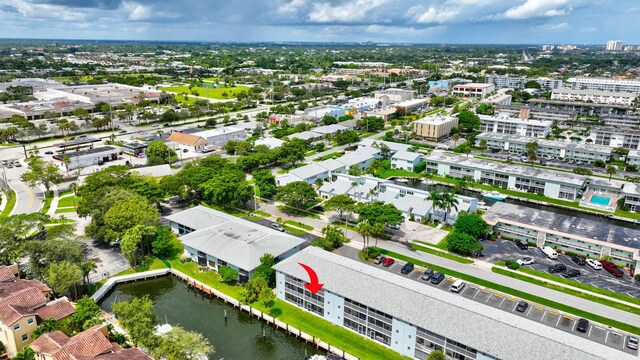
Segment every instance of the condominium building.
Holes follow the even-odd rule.
[[[458,126],[458,118],[454,116],[438,116],[436,115],[423,118],[413,122],[413,130],[417,136],[427,140],[436,141],[440,140],[449,136],[451,129]]]
[[[496,116],[478,115],[481,121],[480,130],[486,132],[491,132],[505,134],[517,135],[533,137],[545,137],[551,132],[552,121],[530,120],[525,120],[517,118],[513,118],[502,115]]]
[[[609,40],[606,45],[606,50],[609,51],[621,51],[623,46],[623,44],[622,40]]]
[[[533,120],[565,122],[566,121],[573,121],[577,119],[577,112],[573,111],[556,109],[524,106],[520,107],[502,106],[497,106],[495,111],[498,117],[503,117],[518,118],[524,120]]]
[[[630,106],[611,104],[602,104],[573,101],[551,100],[534,98],[536,99],[530,99],[526,102],[531,106],[554,110],[569,111],[574,112],[579,114],[592,115],[596,114],[600,115],[617,114],[626,114],[630,112]]]
[[[516,165],[446,154],[435,150],[430,156],[426,157],[427,169],[441,176],[449,176],[455,178],[470,178],[481,183],[514,190],[540,194],[548,197],[576,201],[578,191],[584,186],[587,177],[575,174]]]
[[[585,77],[574,77],[568,79],[567,82],[571,84],[571,88],[575,90],[583,89],[594,90],[629,92],[637,95],[640,94],[640,80],[634,79],[615,79],[607,78]]]
[[[411,359],[425,360],[433,350],[442,350],[448,358],[465,360],[526,359],[548,360],[562,358],[595,360],[608,358],[633,359],[631,355],[590,340],[548,326],[450,292],[433,289],[409,278],[315,247],[310,247],[273,266],[276,272],[276,295],[279,300],[285,301],[335,325],[354,332]],[[321,290],[312,295],[306,288],[308,275],[299,263],[313,268],[324,285]]]
[[[381,99],[385,100],[389,103],[396,103],[414,99],[415,95],[415,92],[411,90],[400,89],[394,88],[384,90],[375,92],[373,96],[377,99]]]
[[[628,106],[632,105],[638,94],[627,92],[619,92],[595,90],[563,89],[552,90],[551,98],[552,100],[571,101],[580,101],[597,103],[608,104],[623,105]]]
[[[479,102],[482,104],[490,104],[502,106],[509,106],[511,105],[512,97],[511,95],[503,93],[497,93],[499,94],[492,95],[481,101]]]
[[[640,151],[636,150],[630,150],[626,158],[626,162],[631,165],[638,166],[640,167]]]
[[[527,152],[526,144],[534,142],[537,143],[537,153],[538,157],[552,157],[592,163],[597,160],[607,161],[611,158],[612,148],[607,146],[570,142],[551,140],[547,140],[529,137],[525,137],[513,135],[490,133],[481,133],[476,138],[476,145],[484,140],[488,149],[496,149],[514,153],[523,154]]]
[[[495,85],[491,84],[475,83],[470,83],[466,84],[459,84],[453,86],[453,95],[463,97],[479,98],[482,99],[486,97],[495,90]]]
[[[577,216],[566,215],[556,212],[546,211],[523,206],[500,202],[490,207],[483,217],[487,223],[493,227],[493,231],[504,238],[526,241],[539,247],[549,246],[555,249],[596,259],[611,256],[611,261],[619,265],[635,269],[640,265],[640,230],[587,219]]]
[[[535,81],[540,85],[542,89],[547,89],[551,90],[558,89],[562,88],[563,84],[562,80],[551,79],[547,78],[533,78],[521,77],[505,75],[485,75],[485,83],[494,84],[497,89],[505,88],[509,88],[524,89],[527,82],[531,81]]]
[[[636,130],[623,129],[619,129],[611,127],[598,127],[591,130],[587,140],[591,140],[595,145],[603,145],[613,147],[621,147],[631,149],[639,149],[640,141],[640,131]]]

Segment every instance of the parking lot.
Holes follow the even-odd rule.
[[[581,275],[571,279],[579,282],[592,285],[600,288],[635,297],[640,298],[640,288],[630,276],[626,272],[621,279],[615,277],[605,270],[595,270],[587,265],[582,266],[575,264],[567,255],[559,254],[558,260],[552,260],[542,253],[541,249],[532,247],[526,250],[522,250],[517,247],[513,241],[507,240],[500,240],[493,242],[483,242],[485,259],[486,261],[495,262],[507,260],[516,260],[522,257],[527,256],[533,258],[535,263],[528,266],[534,269],[548,273],[548,267],[553,264],[562,263],[566,265],[567,269],[576,269],[580,271]]]
[[[529,306],[522,312],[516,311],[516,305],[521,300],[474,284],[468,283],[458,295],[477,302],[500,309],[542,324],[591,340],[634,355],[638,354],[638,350],[632,350],[626,347],[628,335],[624,333],[599,324],[591,323],[586,333],[577,331],[576,326],[579,318],[535,304],[529,302]],[[425,269],[417,267],[411,273],[404,275],[427,286],[445,291],[450,291],[451,284],[456,280],[448,276],[438,285],[433,284],[429,281],[422,280],[421,277]],[[387,267],[366,262],[372,266],[400,275],[400,271],[406,262],[396,260],[391,266]]]

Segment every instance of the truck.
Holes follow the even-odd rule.
[[[555,260],[556,259],[558,258],[558,253],[552,248],[548,246],[546,246],[542,248],[542,252],[551,259]]]

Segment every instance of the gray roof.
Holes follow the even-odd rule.
[[[294,139],[309,140],[320,138],[324,135],[311,131],[303,131],[305,132],[296,133],[286,136],[290,139]]]
[[[600,145],[552,140],[546,140],[537,138],[514,135],[484,132],[480,134],[475,138],[478,140],[488,140],[501,141],[525,145],[530,142],[537,142],[539,147],[563,148],[569,150],[573,150],[586,151],[594,153],[600,153],[610,155],[612,151],[612,147]]]
[[[333,124],[329,125],[321,126],[311,129],[311,131],[321,134],[332,134],[341,131],[348,130],[349,128],[345,126],[338,124]]]
[[[391,315],[396,318],[429,330],[456,341],[502,359],[537,360],[578,359],[632,359],[636,357],[597,343],[489,306],[446,291],[436,291],[425,285],[402,276],[314,247],[309,247],[273,266],[278,271],[302,279],[307,279],[308,275],[298,263],[303,263],[313,268],[324,285],[324,290],[361,303]]]
[[[499,220],[503,220],[507,222],[516,222],[522,224],[543,228],[563,233],[599,241],[604,241],[618,245],[636,249],[640,248],[640,230],[633,229],[575,216],[565,215],[555,212],[545,211],[523,206],[502,202],[497,202],[484,214],[484,219],[489,222],[494,222]]]
[[[366,197],[370,190],[376,188],[381,180],[373,177],[365,176],[353,176],[346,174],[338,174],[335,181],[323,184],[319,190],[320,193],[325,193],[333,196],[343,194],[358,197]],[[352,184],[355,181],[359,183],[354,187]]]
[[[288,173],[304,180],[305,179],[317,176],[317,175],[328,172],[328,170],[317,163],[311,163],[292,170]]]
[[[630,98],[634,98],[638,95],[630,92],[620,92],[608,91],[585,89],[584,90],[578,89],[574,89],[564,88],[562,89],[554,89],[551,93],[573,94],[578,95],[587,95],[602,96],[625,97]]]
[[[334,159],[329,159],[318,162],[318,166],[319,165],[328,170],[332,172],[345,167],[346,166],[342,163]]]
[[[378,149],[372,148],[358,148],[356,151],[350,152],[346,154],[341,157],[336,159],[339,162],[344,164],[347,168],[356,165],[363,163],[376,157],[380,152]]]
[[[405,151],[397,151],[392,157],[392,159],[403,160],[412,161],[412,162],[421,157],[420,153]]]
[[[251,271],[260,265],[260,256],[269,253],[277,257],[290,250],[303,244],[304,240],[291,236],[252,222],[242,219],[202,206],[197,206],[166,218],[172,221],[197,230],[179,238],[184,245],[205,253],[234,265],[244,270]]]
[[[169,164],[164,164],[160,165],[152,166],[136,168],[130,171],[138,173],[141,175],[149,175],[155,177],[161,177],[171,175],[173,175],[175,172]]]
[[[478,115],[481,121],[481,122],[492,121],[511,123],[516,123],[526,125],[540,126],[547,127],[552,127],[552,121],[544,120],[532,120],[534,119],[523,120],[519,118],[506,117],[500,116]]]
[[[407,151],[413,146],[411,145],[405,144],[392,142],[369,138],[364,138],[359,142],[359,147],[374,147],[374,143],[380,144],[384,144],[389,147],[390,150],[394,152],[401,151]]]

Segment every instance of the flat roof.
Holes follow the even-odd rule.
[[[525,144],[529,142],[537,142],[539,146],[555,147],[573,150],[579,150],[600,153],[607,154],[611,154],[613,148],[608,146],[582,143],[568,142],[553,140],[546,140],[537,138],[514,135],[484,132],[476,136],[476,138],[486,140],[496,140],[514,142]]]
[[[552,121],[546,120],[542,120],[528,119],[524,120],[520,118],[514,117],[500,116],[478,115],[481,121],[493,121],[513,123],[517,123],[525,125],[534,125],[548,127],[552,127]]]
[[[552,93],[570,94],[581,95],[607,96],[619,97],[636,98],[637,96],[636,94],[629,92],[620,92],[599,90],[587,89],[581,90],[583,89],[568,89],[562,88],[564,89],[556,89],[552,90]]]
[[[572,101],[551,100],[541,99],[530,99],[526,101],[529,103],[537,103],[557,105],[577,106],[586,107],[601,107],[610,108],[627,109],[631,108],[629,106],[609,104],[605,104],[591,103]]]
[[[88,144],[100,141],[100,140],[95,138],[87,137],[88,138],[83,138],[70,141],[63,142],[61,143],[55,143],[54,146],[60,148],[71,147],[79,145]]]
[[[454,86],[454,90],[456,88],[487,88],[496,86],[492,83],[469,83],[467,84],[459,84]]]
[[[536,322],[445,291],[437,291],[425,285],[402,276],[314,247],[309,247],[275,265],[274,270],[301,279],[307,279],[308,275],[298,263],[304,263],[315,270],[324,290],[352,300],[386,313],[398,319],[428,330],[501,359],[527,359],[550,360],[575,358],[580,359],[611,359],[612,355],[617,359],[635,359],[636,357],[594,342]]]
[[[435,115],[433,116],[428,116],[414,121],[414,124],[419,124],[438,125],[445,124],[451,122],[456,122],[459,120],[455,117],[451,116],[441,116]]]
[[[66,155],[72,158],[81,156],[90,155],[97,155],[102,153],[109,154],[113,153],[115,151],[120,151],[120,150],[110,146],[88,149],[73,152],[69,152],[62,154],[57,154],[52,157],[57,158],[55,159],[62,160]]]
[[[483,217],[487,222],[493,222],[501,220],[533,226],[571,235],[610,243],[629,248],[640,249],[640,230],[624,227],[600,221],[596,221],[575,216],[565,215],[559,213],[522,206],[504,202],[498,202],[489,208]]]

